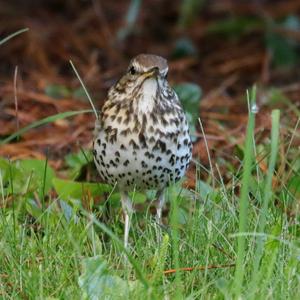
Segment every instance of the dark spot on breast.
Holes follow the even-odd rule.
[[[171,170],[170,169],[165,167],[163,170],[164,173],[169,173],[167,174],[171,173]]]
[[[163,154],[166,150],[166,143],[161,141],[160,139],[159,142],[158,140],[153,148],[153,152],[154,150],[158,150],[160,149]]]
[[[176,155],[172,154],[169,160],[169,163],[173,163],[174,165],[175,161],[175,156]]]
[[[122,164],[125,166],[127,166],[129,164],[129,160],[128,159]]]
[[[125,148],[124,144],[121,144],[120,149],[122,150],[126,150],[126,146]]]
[[[139,141],[142,147],[143,148],[147,148],[146,138],[145,137],[143,133],[140,133],[139,136]]]
[[[98,147],[99,146],[101,145],[101,141],[99,137],[97,140]]]
[[[157,156],[156,161],[157,162],[161,161],[163,159],[159,156]]]
[[[145,154],[145,156],[149,158],[149,159],[153,159],[155,157],[154,154],[153,154],[148,151],[146,151]]]
[[[113,115],[110,116],[111,121],[114,121],[116,117],[117,116],[113,114]]]
[[[129,128],[126,129],[121,131],[120,134],[126,137],[127,135],[131,133],[131,129]]]
[[[131,139],[129,143],[129,145],[131,145],[132,146],[134,150],[139,150],[140,149],[136,142],[132,139]]]
[[[154,143],[156,141],[154,137],[152,135],[150,139],[149,138],[149,143]]]
[[[156,114],[152,111],[150,115],[154,123],[157,123],[157,119]]]
[[[116,151],[115,154],[115,156],[120,157],[120,155],[119,151]]]
[[[167,126],[168,124],[167,120],[163,117],[161,117],[161,121],[163,125],[163,126]]]
[[[128,125],[130,121],[130,119],[131,119],[129,114],[127,114],[126,118],[123,123],[126,125]],[[127,110],[127,112],[128,112],[128,111]]]
[[[122,116],[120,116],[117,118],[117,122],[120,124],[122,121]]]
[[[149,166],[144,162],[146,161],[142,161],[141,164],[143,168],[147,168]]]

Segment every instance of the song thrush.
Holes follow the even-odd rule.
[[[136,189],[142,191],[154,188],[157,192],[157,221],[161,222],[162,209],[164,202],[164,190],[171,183],[178,181],[184,174],[189,164],[191,157],[192,145],[189,134],[188,124],[184,113],[177,95],[169,85],[167,80],[168,68],[167,61],[163,58],[155,55],[141,54],[131,60],[126,72],[116,84],[110,88],[107,99],[99,115],[99,119],[96,123],[94,145],[94,159],[97,169],[104,181],[112,185],[116,184],[121,194],[122,207],[125,215],[125,222],[124,243],[127,248],[130,223],[130,219],[133,209],[128,192]]]

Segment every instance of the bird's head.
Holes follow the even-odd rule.
[[[127,70],[127,73],[133,78],[137,80],[138,78],[142,78],[142,79],[154,77],[161,79],[165,79],[167,75],[168,71],[168,69],[167,60],[159,56],[150,54],[141,54],[132,59]]]

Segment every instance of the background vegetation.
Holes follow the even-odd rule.
[[[4,299],[219,299],[225,298],[260,299],[298,299],[300,295],[299,269],[300,134],[299,130],[300,102],[300,1],[196,1],[192,0],[170,1],[98,1],[15,1],[1,4],[0,15],[0,297]],[[91,146],[94,118],[85,91],[68,60],[73,62],[98,109],[103,104],[107,90],[125,70],[131,57],[144,52],[162,55],[169,60],[169,80],[178,93],[189,118],[194,145],[193,162],[184,181],[170,188],[167,194],[168,202],[164,211],[164,227],[157,226],[153,216],[153,192],[132,194],[137,211],[134,216],[128,252],[122,247],[123,219],[117,190],[100,181],[91,160]]]

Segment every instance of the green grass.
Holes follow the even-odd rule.
[[[231,183],[224,184],[222,178],[214,178],[215,188],[198,179],[196,191],[183,190],[179,185],[169,188],[167,195],[170,208],[167,227],[159,228],[148,210],[133,215],[130,237],[131,250],[126,251],[122,245],[123,224],[118,192],[107,185],[75,182],[73,178],[90,153],[73,154],[65,159],[71,175],[69,181],[61,181],[46,161],[28,160],[12,162],[0,157],[0,298],[7,299],[90,299],[158,299],[296,299],[300,297],[299,270],[299,217],[287,213],[291,208],[295,213],[299,196],[299,151],[290,145],[290,140],[297,137],[297,129],[291,129],[292,136],[287,140],[280,135],[280,113],[277,109],[272,112],[272,133],[264,144],[256,145],[254,133],[255,114],[250,111],[245,145],[240,145],[244,157],[240,167],[231,174]],[[268,166],[267,172],[263,172],[258,166],[256,155],[259,151]],[[162,271],[195,266],[191,271],[179,271],[165,276]],[[99,206],[93,205],[93,199],[100,195],[110,198]],[[284,175],[279,177],[277,173],[282,163],[287,165]],[[134,197],[136,202],[146,201],[142,194],[136,193]],[[249,107],[255,99],[255,92],[249,100]],[[280,147],[289,151],[283,154],[277,151]],[[200,172],[206,172],[200,165]],[[159,244],[158,235],[162,238]],[[30,128],[40,125],[33,124]],[[214,269],[210,266],[220,266]]]

